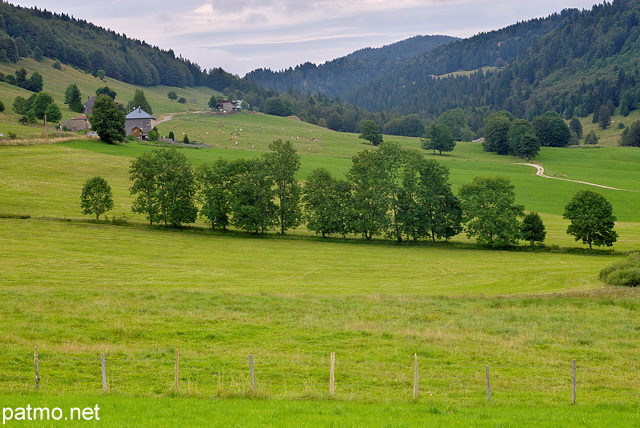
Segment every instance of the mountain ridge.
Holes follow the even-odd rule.
[[[366,81],[373,80],[389,72],[404,61],[422,54],[443,45],[461,40],[455,37],[442,35],[419,35],[377,48],[368,47],[357,50],[347,55],[331,60],[319,65],[308,62],[283,70],[277,71],[261,68],[252,71],[246,74],[245,78],[267,89],[273,89],[284,92],[290,89],[296,89],[304,92],[321,94],[335,97],[345,92],[348,88]]]

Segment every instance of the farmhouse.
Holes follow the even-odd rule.
[[[218,110],[228,112],[232,111],[233,106],[231,102],[232,101],[222,100],[220,101],[218,101],[217,106]]]
[[[139,107],[138,107],[126,116],[125,126],[125,130],[127,135],[132,135],[136,137],[144,137],[153,127],[152,122],[155,118],[143,110]]]
[[[242,111],[242,100],[230,101],[226,100],[222,100],[217,102],[217,109],[222,112],[235,112]]]
[[[90,129],[90,124],[86,115],[84,114],[60,123],[60,129],[63,130],[77,131],[88,130]]]
[[[84,112],[87,116],[88,115],[92,114],[92,108],[97,98],[98,97],[92,96],[94,97],[90,97],[84,104]]]

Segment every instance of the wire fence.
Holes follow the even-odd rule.
[[[34,349],[33,355],[0,355],[0,389],[6,391],[39,390],[57,394],[74,393],[107,393],[127,395],[181,395],[199,397],[234,397],[238,396],[286,399],[329,399],[367,401],[434,401],[471,404],[496,403],[559,404],[640,403],[640,367],[637,362],[620,367],[582,365],[577,360],[561,361],[554,365],[539,366],[488,364],[473,363],[466,365],[441,363],[416,355],[408,355],[405,362],[384,362],[350,358],[348,354],[330,353],[320,356],[287,356],[279,357],[248,354],[244,357],[223,355],[206,357],[175,349],[145,355],[105,354],[59,355]]]

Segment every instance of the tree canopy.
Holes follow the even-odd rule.
[[[366,140],[370,142],[374,146],[380,145],[383,141],[383,137],[380,131],[380,129],[376,122],[372,120],[367,120],[362,123],[361,132],[358,138]]]
[[[151,106],[147,100],[143,90],[139,89],[136,89],[133,99],[130,103],[132,111],[133,110],[139,107],[148,114],[152,115],[153,111]]]
[[[433,124],[426,129],[425,133],[421,139],[421,147],[426,150],[433,150],[434,154],[437,150],[441,156],[443,152],[450,152],[454,150],[456,143],[452,133],[448,126],[445,124],[439,123],[441,124]]]
[[[614,229],[616,218],[613,214],[613,208],[609,201],[598,193],[588,190],[580,190],[565,207],[564,218],[570,220],[571,222],[567,229],[567,234],[573,235],[576,241],[580,240],[584,243],[589,245],[589,249],[592,249],[593,245],[600,246],[612,246],[616,241],[618,236]]]
[[[162,222],[166,225],[178,227],[183,224],[196,222],[197,209],[194,203],[195,184],[193,171],[184,154],[180,153],[174,148],[153,150],[132,161],[130,168],[130,178],[132,182],[131,194],[136,196],[132,205],[132,211],[146,215],[151,225],[155,222]]]
[[[466,223],[467,236],[476,238],[478,243],[485,244],[495,247],[507,246],[516,244],[520,236],[520,225],[518,218],[524,216],[524,208],[520,205],[515,204],[515,188],[507,177],[475,177],[471,183],[465,184],[460,188],[459,195],[463,209],[463,218]]]
[[[571,135],[569,127],[558,113],[554,111],[549,111],[537,117],[533,120],[533,126],[535,130],[535,133],[539,140],[542,147],[564,147],[568,146],[571,138]]]
[[[278,218],[281,234],[285,234],[286,230],[299,226],[302,221],[302,214],[300,205],[301,189],[296,175],[300,167],[300,157],[290,141],[284,141],[278,139],[269,144],[269,148],[270,152],[264,153],[263,158],[266,166],[276,186],[276,195],[278,202]]]
[[[108,144],[113,144],[124,140],[126,134],[125,129],[125,114],[117,106],[110,96],[103,94],[98,96],[93,105],[92,113],[89,117],[89,121],[93,130],[97,133],[102,141]]]
[[[83,214],[90,215],[96,214],[95,215],[98,221],[100,216],[113,208],[113,200],[111,188],[105,179],[99,176],[95,176],[95,177],[88,179],[84,184],[81,194],[81,209]]]

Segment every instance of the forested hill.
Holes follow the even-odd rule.
[[[86,21],[77,19],[66,14],[58,14],[36,8],[23,8],[0,1],[0,61],[18,61],[19,57],[34,57],[45,56],[94,74],[102,70],[110,77],[124,82],[142,86],[164,85],[181,87],[200,85],[207,86],[217,90],[222,90],[231,86],[242,86],[243,82],[236,76],[230,74],[221,69],[201,70],[199,66],[181,57],[177,57],[172,50],[162,50],[143,41],[133,39],[99,27]]]
[[[269,69],[258,69],[249,73],[244,77],[264,87],[274,89],[283,92],[291,88],[309,93],[318,93],[333,96],[339,96],[354,87],[387,74],[404,62],[430,51],[435,48],[459,40],[454,37],[439,35],[435,36],[417,36],[389,45],[378,48],[365,48],[318,66],[309,62],[281,71],[275,72]]]
[[[457,64],[439,69],[439,65],[456,57],[453,52],[468,52],[460,58],[471,58],[472,49],[461,49],[473,44],[475,39],[496,40],[496,32],[484,34],[434,51],[419,59],[408,63],[382,78],[353,89],[342,97],[365,108],[390,110],[400,114],[417,113],[425,117],[435,117],[452,108],[488,107],[493,110],[509,110],[517,116],[529,119],[552,109],[568,118],[587,115],[598,111],[601,106],[607,105],[612,112],[616,107],[623,114],[640,106],[640,63],[640,0],[617,0],[613,2],[594,6],[590,11],[567,10],[549,18],[557,25],[543,36],[536,39],[529,48],[520,50],[512,59],[501,57],[509,65],[499,70],[447,78],[435,78],[429,75],[453,71]],[[468,66],[460,64],[461,69],[490,64],[484,60]],[[442,61],[429,61],[440,54]],[[446,55],[445,49],[451,49],[452,55]]]

